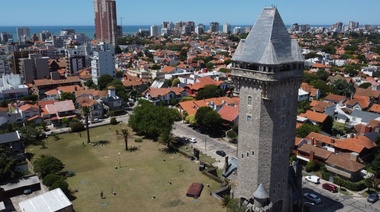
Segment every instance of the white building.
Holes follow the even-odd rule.
[[[17,74],[13,74],[7,75],[3,74],[0,78],[0,98],[1,100],[8,99],[18,99],[20,98],[28,95],[28,87],[22,83],[21,75]]]
[[[98,80],[101,75],[108,74],[112,76],[112,77],[116,77],[115,60],[115,51],[113,45],[111,44],[100,43],[100,44],[93,46],[94,47],[93,52],[93,54],[91,58],[91,71],[92,79],[95,84],[98,84]]]
[[[21,27],[16,29],[17,33],[18,42],[24,42],[30,39],[30,29],[27,27]]]
[[[241,27],[234,27],[233,32],[233,34],[240,34],[241,32]]]
[[[8,56],[6,55],[0,55],[0,74],[3,74],[10,73],[9,63],[8,60]]]
[[[64,194],[60,188],[55,189],[34,197],[21,201],[19,204],[21,211],[26,212],[33,212],[37,211],[42,212],[54,212],[59,211],[70,212],[74,211],[72,204],[65,194]]]
[[[231,33],[231,25],[229,23],[225,23],[223,26],[223,33],[227,33],[225,34],[230,33]]]
[[[158,36],[159,34],[159,30],[157,25],[152,25],[150,28],[150,36]]]

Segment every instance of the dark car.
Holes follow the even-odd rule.
[[[379,200],[379,195],[376,193],[372,193],[368,196],[367,200],[368,202],[373,203],[374,203]]]
[[[310,193],[306,193],[305,192],[304,197],[313,203],[317,204],[321,203],[321,201],[320,197],[317,196],[317,195]]]
[[[323,185],[322,183],[322,188],[323,188],[329,191],[334,192],[334,193],[338,191],[337,187],[335,185],[328,183],[324,183]]]
[[[217,150],[216,153],[217,154],[222,157],[225,157],[226,155],[226,153],[222,150]]]

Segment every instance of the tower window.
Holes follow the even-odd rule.
[[[252,155],[254,155],[254,151],[252,151]]]
[[[286,97],[282,97],[281,100],[281,109],[285,109],[286,107]]]
[[[273,189],[273,194],[277,193],[276,192],[276,189]]]
[[[247,115],[247,122],[251,122],[252,120],[252,116],[251,115]]]
[[[277,148],[276,147],[275,152],[276,156],[278,152]]]
[[[247,158],[249,156],[249,152],[247,152]]]
[[[244,154],[242,154],[242,158],[244,158]]]
[[[280,145],[280,149],[282,150],[283,149],[283,145],[281,143]]]
[[[252,104],[252,96],[248,96],[247,103],[250,107]]]
[[[286,116],[284,115],[282,116],[281,117],[281,124],[280,122],[281,126],[285,126],[286,120]]]

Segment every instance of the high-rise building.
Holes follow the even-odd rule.
[[[95,22],[95,27],[96,39],[100,42],[109,43],[115,46],[116,46],[117,42],[117,22],[116,5],[116,1],[114,0],[94,0]]]
[[[195,32],[195,23],[192,21],[188,21],[186,25],[190,27],[190,32]]]
[[[69,44],[71,45],[66,45],[65,51],[66,67],[66,76],[76,75],[78,71],[86,67],[86,50],[84,45],[75,45]]]
[[[19,42],[23,43],[29,40],[30,38],[30,29],[27,27],[19,27],[21,28],[16,28],[18,41]]]
[[[217,22],[211,22],[210,25],[210,32],[213,33],[218,33],[219,31],[219,23]]]
[[[241,40],[232,59],[232,73],[234,86],[239,95],[240,102],[239,109],[239,127],[237,184],[234,197],[240,198],[251,211],[262,211],[281,212],[293,211],[292,205],[302,203],[302,176],[297,167],[296,171],[289,164],[289,158],[294,146],[297,106],[298,89],[302,81],[304,68],[304,60],[300,49],[296,40],[291,39],[276,7],[265,8],[246,39]]]
[[[158,36],[159,34],[159,30],[157,25],[152,25],[150,28],[150,36]]]
[[[6,43],[13,38],[13,35],[6,32],[1,32],[0,35],[0,41],[4,43]]]
[[[195,29],[195,33],[198,34],[203,34],[205,30],[205,25],[203,24],[198,24]]]
[[[229,23],[225,23],[223,26],[223,33],[229,34],[230,32],[231,34],[231,25]]]
[[[98,84],[98,80],[101,75],[108,74],[113,77],[115,78],[116,76],[115,59],[115,51],[113,45],[109,44],[101,43],[100,44],[93,46],[93,54],[91,58],[91,71],[92,79],[95,84]]]
[[[162,22],[161,27],[162,28],[169,28],[169,22]]]
[[[241,28],[239,25],[238,27],[234,27],[233,32],[233,34],[240,34],[241,32]]]
[[[48,62],[49,58],[47,57],[43,57],[42,58],[40,54],[29,54],[28,58],[22,58],[19,60],[20,70],[20,74],[22,75],[24,83],[31,83],[34,81],[32,80],[41,79],[48,77],[50,72]]]
[[[350,30],[352,30],[358,28],[359,28],[359,22],[351,21],[350,20],[348,26]]]

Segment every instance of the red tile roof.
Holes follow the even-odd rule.
[[[307,113],[301,113],[299,116],[306,118],[307,118],[312,121],[319,123],[322,123],[327,119],[328,115],[312,111],[308,110],[308,111],[305,112]]]
[[[302,144],[299,148],[298,146],[298,151],[310,154],[312,152],[314,152],[314,155],[324,160],[328,159],[332,153],[333,152],[331,152],[327,150],[313,145],[307,144]]]
[[[331,154],[329,158],[326,160],[326,164],[351,172],[357,172],[365,168],[365,165],[362,164],[352,160],[348,159],[340,154]]]
[[[222,119],[227,121],[232,122],[238,118],[239,114],[239,109],[240,108],[227,105],[223,105],[221,109],[218,112]]]

